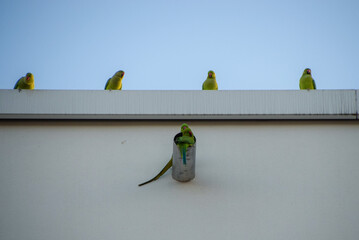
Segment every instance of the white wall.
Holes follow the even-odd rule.
[[[359,239],[359,203],[359,121],[353,121],[188,121],[197,138],[197,155],[196,178],[188,183],[175,182],[168,173],[157,181],[141,188],[136,185],[156,175],[171,156],[173,136],[177,133],[182,122],[172,121],[32,121],[21,120],[15,121],[1,120],[0,128],[0,239],[38,240],[59,239],[255,239],[326,239]]]

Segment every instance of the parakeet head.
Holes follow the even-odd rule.
[[[27,73],[25,77],[25,82],[28,84],[33,84],[34,82],[34,77],[32,73]]]
[[[124,71],[121,70],[117,72],[116,71],[115,76],[119,77],[122,78],[123,78],[124,74],[125,74]]]
[[[181,132],[184,136],[185,135],[193,136],[193,134],[191,130],[187,124],[185,122],[184,124],[182,124],[181,128]]]
[[[186,129],[190,127],[185,123],[181,125],[181,132],[182,132]]]
[[[303,76],[304,75],[306,74],[311,75],[311,69],[310,68],[306,68],[303,72]]]
[[[210,70],[208,73],[208,78],[216,78],[214,71]]]

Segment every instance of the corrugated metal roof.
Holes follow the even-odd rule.
[[[357,119],[359,106],[357,98],[357,90],[254,90],[190,91],[116,91],[94,90],[21,90],[0,90],[0,119],[129,119],[148,120],[152,119],[177,120],[187,119],[210,120],[221,120],[232,119],[236,120],[253,119]]]

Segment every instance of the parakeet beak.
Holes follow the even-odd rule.
[[[209,73],[209,77],[212,77],[212,73]]]
[[[307,74],[311,74],[311,70],[309,68],[307,71]]]
[[[29,81],[30,77],[26,77],[26,81]]]

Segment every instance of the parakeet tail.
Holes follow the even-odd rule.
[[[138,185],[138,186],[142,186],[156,180],[162,176],[171,166],[172,168],[173,155],[171,158],[164,168],[153,178],[145,182]]]
[[[186,148],[182,149],[183,163],[185,166],[186,164],[186,149],[184,149]]]

